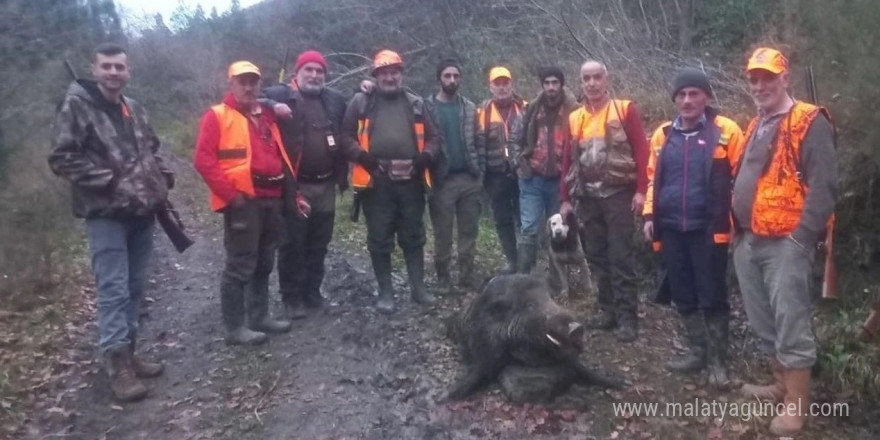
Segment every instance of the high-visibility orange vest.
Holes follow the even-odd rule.
[[[359,164],[353,164],[351,175],[351,184],[355,190],[368,188],[372,182],[370,173],[364,167]],[[363,150],[369,152],[370,150],[370,136],[372,128],[371,120],[365,117],[358,120],[358,143]],[[424,122],[417,119],[413,124],[413,128],[416,138],[418,152],[420,153],[424,150],[425,144],[425,126]],[[432,183],[430,172],[426,169],[424,172],[424,178],[425,184],[431,187]]]
[[[638,175],[631,144],[626,132],[625,121],[631,100],[610,99],[605,108],[595,113],[590,113],[583,105],[569,115],[569,122],[571,138],[572,167],[566,177],[570,183],[569,191],[574,194],[582,190],[581,186],[586,183],[601,181],[608,185],[616,186],[635,183]],[[586,151],[594,151],[587,156],[594,159],[589,163],[584,163],[581,159],[581,154]],[[582,178],[588,179],[582,182]]]
[[[256,196],[251,173],[251,163],[252,153],[248,119],[237,110],[225,104],[221,104],[210,107],[217,117],[220,129],[220,137],[218,149],[218,162],[225,175],[238,191],[250,196]],[[270,127],[272,137],[280,152],[284,162],[293,175],[293,166],[284,148],[277,125],[273,123]],[[211,192],[210,201],[212,211],[221,211],[228,203]]]
[[[813,121],[821,113],[831,121],[830,116],[826,109],[807,103],[797,101],[786,116],[780,121],[775,138],[775,144],[771,146],[773,155],[763,174],[759,177],[754,201],[750,228],[753,233],[760,236],[775,237],[786,236],[794,232],[800,221],[806,195],[807,187],[800,169],[801,145]],[[746,139],[751,139],[758,124],[758,117],[751,119],[747,129]]]

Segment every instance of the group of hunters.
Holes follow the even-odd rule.
[[[725,278],[729,244],[749,323],[772,366],[772,384],[742,386],[743,394],[806,407],[817,346],[811,328],[810,270],[818,241],[832,214],[838,186],[832,124],[826,109],[793,99],[789,93],[790,70],[786,56],[773,48],[758,48],[748,59],[745,75],[758,112],[744,131],[710,104],[714,92],[704,71],[685,67],[676,74],[670,94],[678,115],[647,136],[635,103],[609,95],[609,70],[601,61],[589,60],[580,67],[581,102],[575,101],[558,66],[539,69],[540,95],[528,103],[516,94],[509,68],[497,66],[488,71],[489,98],[478,106],[458,93],[463,71],[457,60],[444,60],[435,69],[439,91],[425,99],[403,87],[404,61],[398,53],[384,49],[375,55],[369,79],[348,103],[340,93],[325,86],[328,65],[320,52],[306,51],[298,56],[290,83],[261,89],[261,69],[246,60],[228,66],[228,94],[201,117],[194,157],[195,166],[210,190],[210,207],[223,215],[226,264],[220,284],[222,316],[228,344],[257,344],[292,327],[289,321],[274,319],[269,314],[269,276],[277,260],[281,296],[290,319],[300,319],[321,306],[325,255],[333,232],[337,192],[353,186],[366,219],[367,245],[378,286],[377,311],[394,311],[391,254],[396,241],[403,251],[413,301],[427,305],[452,288],[453,224],[457,230],[458,286],[475,289],[474,254],[484,190],[488,194],[497,233],[506,261],[500,273],[530,273],[535,266],[540,226],[549,215],[574,213],[585,254],[598,285],[598,313],[587,323],[596,329],[615,330],[621,343],[638,338],[637,283],[634,267],[636,215],[644,218],[643,236],[653,242],[666,269],[671,295],[686,330],[688,352],[666,363],[669,370],[692,373],[708,369],[709,383],[724,389],[731,383],[727,374],[730,308]],[[74,214],[85,219],[92,266],[96,280],[99,337],[113,393],[121,400],[137,400],[148,392],[141,379],[160,375],[164,367],[135,355],[140,302],[153,241],[154,215],[174,185],[174,176],[157,153],[160,144],[143,107],[122,92],[130,76],[125,50],[105,43],[92,52],[92,79],[72,82],[57,114],[49,165],[72,186]],[[435,234],[436,289],[427,290],[424,278],[425,198]],[[804,414],[784,413],[774,418],[769,429],[778,435],[799,432],[805,421]]]

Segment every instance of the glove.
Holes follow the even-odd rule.
[[[423,151],[413,161],[413,165],[418,171],[422,171],[428,168],[431,164],[433,160],[432,156],[427,152]]]
[[[368,152],[362,150],[358,157],[357,162],[366,169],[369,173],[373,173],[380,165],[377,159]]]

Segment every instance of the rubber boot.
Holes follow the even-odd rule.
[[[452,286],[449,268],[449,261],[435,261],[435,266],[437,277],[437,283],[432,289],[436,294],[445,295],[450,293]]]
[[[130,346],[120,344],[116,346],[108,348],[104,353],[104,358],[105,368],[109,376],[111,389],[116,399],[122,402],[128,402],[140,400],[147,395],[147,389],[143,383],[138,379],[132,366]]]
[[[422,247],[414,249],[404,250],[404,255],[411,292],[411,296],[414,302],[425,305],[435,304],[436,300],[435,296],[427,291],[424,282],[424,252]]]
[[[694,312],[682,317],[686,335],[688,352],[681,356],[666,363],[666,369],[673,372],[690,373],[696,372],[705,368],[707,364],[707,334],[706,325],[701,312]]]
[[[517,259],[518,251],[516,241],[516,236],[513,230],[503,232],[499,231],[498,236],[499,241],[506,260],[505,265],[498,271],[502,274],[512,274],[516,272],[517,268]]]
[[[289,319],[294,320],[300,320],[305,318],[308,316],[308,312],[305,309],[304,304],[300,301],[291,301],[289,302],[285,302],[285,309],[286,315]]]
[[[458,286],[463,289],[471,290],[475,290],[479,288],[480,284],[477,280],[475,275],[473,257],[463,259],[459,265],[459,275]]]
[[[161,375],[164,370],[163,364],[156,362],[148,362],[136,355],[136,344],[137,334],[134,332],[130,332],[129,335],[130,342],[129,347],[129,351],[131,358],[131,364],[137,378],[152,378]]]
[[[376,305],[377,310],[382,313],[391,313],[394,309],[393,288],[391,274],[391,257],[390,253],[382,253],[371,251],[370,253],[372,265],[378,286],[378,299]]]
[[[638,336],[638,318],[636,314],[632,312],[628,312],[618,311],[617,323],[618,329],[615,336],[619,342],[630,343],[636,340]]]
[[[587,319],[586,326],[588,328],[606,331],[611,330],[617,327],[617,319],[615,313],[608,308],[600,307],[599,311],[591,317]]]
[[[252,280],[249,310],[249,328],[255,331],[268,334],[278,334],[290,331],[291,325],[290,321],[272,319],[269,313],[268,308],[269,297],[268,296],[269,274],[255,274]]]
[[[806,421],[806,414],[810,407],[809,401],[811,372],[810,368],[798,369],[785,368],[782,373],[786,391],[784,398],[785,408],[783,412],[772,419],[769,430],[775,435],[782,437],[791,437],[801,432]]]
[[[730,384],[727,368],[728,362],[729,320],[729,316],[725,314],[717,316],[706,317],[706,322],[708,337],[708,360],[709,384],[720,389],[726,389]]]
[[[535,242],[537,238],[536,236],[523,236],[522,240],[517,249],[517,273],[524,274],[530,274],[534,268],[536,261],[536,253],[537,251]]]
[[[225,275],[221,283],[221,306],[224,323],[226,330],[225,340],[228,345],[254,345],[263,343],[267,341],[267,336],[263,333],[253,331],[244,326],[245,310],[244,299],[245,283],[239,281]]]
[[[768,385],[744,384],[741,390],[742,396],[749,399],[756,398],[762,400],[767,400],[775,403],[782,401],[786,393],[786,388],[783,375],[784,369],[783,365],[774,357],[771,361],[774,382]]]

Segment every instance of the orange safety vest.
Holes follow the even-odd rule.
[[[799,223],[808,189],[805,184],[800,166],[800,153],[801,145],[813,121],[821,113],[831,121],[830,115],[825,108],[806,103],[797,100],[790,111],[780,122],[772,146],[772,157],[763,174],[759,177],[752,211],[750,230],[758,236],[775,237],[786,236],[794,232]],[[746,134],[746,139],[751,139],[758,124],[758,118],[754,117],[749,123]]]
[[[250,140],[249,122],[247,118],[237,110],[225,104],[220,104],[211,107],[218,120],[220,131],[220,137],[217,156],[219,164],[225,175],[238,191],[250,196],[256,196],[254,188],[251,171],[251,164],[252,152]],[[277,125],[273,123],[270,128],[273,140],[278,147],[284,162],[293,175],[294,169],[283,145]],[[221,211],[228,203],[211,192],[210,201],[212,211]]]
[[[372,178],[370,174],[364,167],[359,164],[354,164],[351,173],[351,184],[356,191],[370,187],[372,182]],[[365,117],[358,120],[358,143],[363,150],[369,152],[370,150],[370,136],[372,128],[371,120]],[[417,119],[413,125],[413,129],[416,136],[417,145],[417,149],[420,154],[425,148],[425,123]],[[431,187],[432,183],[430,172],[426,169],[424,172],[424,178],[425,184]]]
[[[495,101],[490,101],[487,107],[478,109],[477,115],[480,131],[486,131],[493,124],[500,124],[504,129],[504,137],[503,141],[507,141],[509,138],[509,127],[507,121],[502,118],[494,102]],[[523,108],[527,105],[527,101],[514,101],[513,106],[514,116],[520,116]],[[502,148],[505,157],[508,157],[508,153],[507,148]]]

